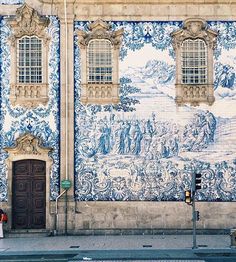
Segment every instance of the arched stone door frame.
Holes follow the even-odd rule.
[[[52,149],[50,148],[42,147],[40,144],[40,140],[36,137],[31,134],[25,134],[19,137],[16,141],[16,146],[11,148],[4,148],[4,150],[8,152],[9,156],[6,161],[7,167],[8,198],[6,209],[7,209],[9,220],[7,224],[9,229],[13,228],[12,227],[12,189],[13,167],[13,163],[16,161],[33,159],[37,160],[46,161],[46,230],[50,230],[51,226],[50,225],[50,211],[49,213],[50,207],[50,173],[53,162],[51,158],[50,158],[48,154]]]

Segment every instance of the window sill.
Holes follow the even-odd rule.
[[[119,103],[120,100],[118,94],[119,85],[115,84],[83,84],[82,87],[83,92],[82,93],[81,98],[81,102],[85,104],[115,104]]]
[[[176,96],[175,100],[177,105],[180,106],[185,104],[189,104],[193,106],[199,106],[200,103],[204,103],[209,105],[211,106],[214,102],[215,101],[214,94],[214,90],[213,85],[201,84],[203,85],[196,85],[176,84]]]
[[[33,108],[39,106],[40,104],[45,105],[47,104],[49,99],[48,96],[48,84],[40,83],[17,83],[11,85],[11,89],[10,102],[11,102],[13,106],[19,105],[23,107],[29,108]]]

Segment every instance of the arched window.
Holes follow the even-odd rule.
[[[201,39],[191,40],[193,39],[187,39],[183,41],[181,50],[181,54],[182,76],[182,84],[206,84],[207,82],[207,48],[205,42]]]
[[[87,57],[88,69],[88,80],[87,80],[89,84],[112,84],[112,46],[110,41],[105,39],[96,39],[90,41],[88,47]]]
[[[28,108],[33,108],[42,105],[46,105],[49,99],[48,92],[48,64],[49,42],[50,39],[46,30],[50,22],[49,18],[40,15],[32,8],[25,3],[21,7],[17,9],[15,17],[9,17],[8,22],[11,27],[11,34],[10,38],[11,44],[11,70],[10,68],[11,74],[10,80],[11,86],[10,96],[9,98],[13,106],[18,105]]]
[[[88,26],[90,32],[86,32],[81,30],[77,30],[78,42],[80,48],[81,68],[81,94],[80,99],[83,104],[104,104],[119,103],[120,100],[119,95],[119,54],[123,32],[123,28],[116,31],[112,31],[110,25],[99,19]]]
[[[26,36],[18,40],[17,64],[17,74],[18,82],[21,83],[42,83],[42,40],[37,37],[33,36],[32,37]]]
[[[217,33],[207,28],[207,24],[203,19],[195,18],[189,18],[183,22],[183,28],[171,34],[173,39],[173,44],[176,55],[176,95],[175,100],[177,105],[180,106],[188,103],[194,106],[204,103],[211,105],[213,104],[215,100],[214,96],[213,75],[213,52],[216,42]]]

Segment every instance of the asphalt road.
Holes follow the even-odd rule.
[[[112,250],[80,251],[77,256],[76,256],[70,261],[81,261],[85,259],[85,258],[95,260],[119,260],[123,261],[132,260],[130,261],[147,260],[157,261],[166,260],[175,260],[186,261],[186,262],[190,260],[194,261],[217,262],[236,262],[236,250],[226,249],[199,249],[195,250],[185,249],[158,250],[153,249],[147,250]]]
[[[58,251],[52,251],[46,252],[42,251],[34,252],[5,252],[0,254],[0,261],[5,262],[29,262],[27,261],[34,262],[62,262],[66,261],[70,262],[89,261],[107,261],[105,262],[114,261],[112,262],[119,261],[133,261],[166,262],[236,262],[236,250],[226,249],[199,249],[195,250],[187,249],[182,249],[160,250],[150,249],[148,250],[88,250]]]

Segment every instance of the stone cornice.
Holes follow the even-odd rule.
[[[67,18],[70,18],[68,23],[72,22],[73,18],[78,21],[94,21],[99,18],[108,21],[114,20],[117,21],[158,21],[182,21],[189,17],[201,17],[207,20],[236,20],[236,0],[229,1],[223,0],[213,1],[215,0],[206,0],[186,1],[180,0],[176,1],[172,0],[145,0],[141,1],[133,0],[82,0],[81,1],[75,0],[67,0]],[[35,9],[42,15],[57,15],[62,22],[64,19],[64,5],[62,0],[27,0],[27,4],[31,5]],[[15,15],[16,9],[20,6],[12,5],[1,5],[0,15]]]
[[[228,5],[232,4],[236,4],[236,0],[197,0],[193,2],[192,0],[67,0],[68,5],[69,4],[89,4],[93,5],[102,4],[126,4],[124,5],[131,4],[174,4],[172,5],[179,4],[228,4]],[[38,1],[42,3],[53,4],[59,4],[64,3],[64,0],[40,0]]]

